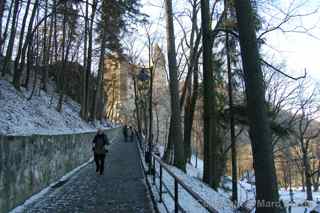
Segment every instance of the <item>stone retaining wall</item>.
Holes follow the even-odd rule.
[[[86,162],[92,157],[91,142],[96,133],[82,133],[78,134],[50,135],[15,136],[0,136],[0,213],[5,213],[20,204],[26,199],[46,187],[51,183],[56,181],[68,172]],[[122,137],[122,128],[113,128],[105,131],[108,136],[109,140],[114,140]]]

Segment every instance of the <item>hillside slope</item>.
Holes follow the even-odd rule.
[[[90,131],[94,131],[98,126],[105,128],[112,126],[108,121],[97,125],[85,123],[79,116],[80,106],[69,98],[65,98],[65,101],[63,105],[63,111],[60,113],[56,110],[58,95],[53,92],[46,93],[42,90],[39,96],[39,91],[36,91],[31,100],[27,100],[31,92],[26,90],[23,87],[21,92],[18,92],[7,80],[0,80],[0,135],[20,135],[43,134],[59,134]],[[54,91],[52,85],[49,91]]]

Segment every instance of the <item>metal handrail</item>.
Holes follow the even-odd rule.
[[[153,173],[153,182],[155,185],[155,179],[157,175],[155,164],[155,160],[159,163],[160,167],[160,174],[158,173],[159,174],[160,184],[159,188],[160,188],[159,192],[160,202],[162,202],[162,188],[164,184],[162,180],[162,168],[166,170],[166,171],[170,176],[174,178],[174,195],[173,197],[171,192],[169,193],[170,197],[174,200],[175,204],[175,213],[178,213],[180,209],[183,212],[185,212],[179,204],[178,197],[178,187],[179,185],[191,195],[201,206],[207,210],[212,213],[218,213],[218,211],[212,207],[202,198],[189,187],[176,175],[172,172],[168,166],[162,161],[160,157],[159,157],[153,153],[152,154],[152,158],[153,158],[150,163],[152,163],[154,172]],[[164,187],[169,191],[168,187]]]
[[[155,179],[153,179],[153,184],[158,191],[159,193],[159,202],[162,202],[166,210],[166,212],[170,212],[169,208],[168,207],[162,199],[162,194],[167,193],[174,201],[175,199],[175,195],[171,192],[169,188],[165,183],[160,180],[162,180],[162,176],[161,171],[159,174],[156,170],[155,172],[155,174],[159,179],[159,188],[155,183]],[[181,206],[178,202],[177,205],[177,207],[180,211],[184,213],[186,212]],[[163,190],[163,186],[166,190],[164,193]],[[160,168],[162,168],[161,166]]]

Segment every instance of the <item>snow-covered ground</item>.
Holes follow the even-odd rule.
[[[50,84],[50,88],[51,92],[48,94],[43,91],[41,91],[39,96],[39,91],[36,91],[31,100],[27,100],[31,92],[22,88],[21,92],[18,92],[7,80],[0,80],[0,135],[20,135],[43,134],[65,134],[79,132],[88,132],[95,131],[97,127],[107,128],[113,126],[109,122],[105,122],[97,124],[89,124],[83,121],[79,116],[80,107],[79,104],[67,97],[64,102],[62,111],[60,114],[56,109],[58,96],[53,89],[52,84]]]
[[[171,172],[172,172],[186,185],[193,191],[197,194],[204,200],[212,207],[218,211],[222,213],[230,213],[234,212],[233,205],[232,203],[225,193],[218,192],[214,190],[200,180],[196,178],[191,177],[180,170],[172,166],[169,166]],[[179,203],[186,212],[209,212],[205,208],[200,205],[190,194],[179,185]],[[174,179],[163,169],[163,180],[173,195],[174,191]],[[163,195],[163,199],[168,206],[170,210],[174,210],[174,203],[172,198],[167,193]],[[157,179],[157,186],[159,186],[159,179]]]
[[[215,209],[219,212],[224,213],[233,213],[234,211],[233,205],[231,201],[226,193],[218,192],[214,190],[207,185],[198,178],[198,170],[190,165],[187,166],[187,174],[176,168],[172,166],[167,165],[171,172],[175,174],[178,178],[194,192],[200,196],[206,203]],[[167,212],[165,207],[163,203],[168,207],[169,212],[174,212],[174,202],[172,198],[169,194],[174,194],[174,178],[163,168],[163,182],[171,193],[165,192],[167,189],[163,188],[162,198],[164,202],[162,203],[158,203],[158,207],[160,212]],[[179,184],[179,204],[186,212],[199,213],[208,211]],[[153,181],[152,176],[148,176],[148,179],[151,184],[151,189],[154,196],[157,201],[159,201],[159,178],[157,178],[155,184],[152,184]],[[159,154],[163,156],[163,147],[158,147]],[[159,165],[160,164],[156,163],[157,171],[159,174]],[[144,162],[145,169],[147,169],[147,166]],[[144,155],[141,153],[142,157]]]
[[[170,167],[172,171],[191,187],[196,192],[208,201],[208,203],[213,204],[224,202],[227,207],[232,207],[231,199],[232,185],[231,177],[224,177],[221,188],[216,192],[203,183],[201,181],[203,170],[203,160],[197,158],[193,155],[191,159],[191,164],[187,164],[187,174],[182,173],[181,171],[173,167]],[[290,195],[289,190],[281,189],[279,191],[280,198],[283,202],[287,210],[291,206],[292,213],[308,213],[313,210],[318,206],[318,212],[320,213],[320,192],[313,192],[314,201],[310,201],[306,202],[306,192],[303,192],[301,188],[293,188],[293,197],[294,203],[290,203]],[[246,206],[254,212],[255,200],[255,185],[249,183],[254,182],[254,174],[249,173],[249,175],[240,179],[238,183],[238,194],[239,206]],[[183,197],[181,201],[185,206],[186,204],[189,212],[202,212],[199,207],[199,205],[187,194],[183,193]],[[165,181],[173,188],[173,181],[164,173]],[[156,147],[162,156],[164,152],[163,146]],[[166,198],[166,202],[169,203],[171,208],[173,208],[173,203],[170,198]],[[228,208],[222,210],[220,206],[216,208],[221,212],[230,212]],[[158,181],[156,186],[159,186]]]
[[[293,195],[294,203],[290,203],[290,195],[289,190],[281,189],[279,191],[280,199],[284,202],[285,208],[286,206],[287,210],[290,205],[292,209],[292,213],[308,213],[312,210],[317,206],[317,201],[320,201],[320,192],[313,192],[314,201],[310,201],[306,202],[306,192],[303,192],[301,188],[293,188]],[[238,192],[239,206],[244,204],[251,209],[253,209],[255,205],[255,186],[249,183],[248,182],[248,178],[242,178],[238,183]],[[203,168],[203,161],[200,159],[198,159],[194,156],[192,156],[191,163],[187,165],[187,173],[191,176],[198,178],[202,178]],[[231,197],[231,193],[232,187],[231,177],[225,177],[223,183],[223,190],[221,187],[219,190],[220,193],[227,197]],[[195,168],[196,163],[196,159],[197,160],[197,168]],[[308,206],[304,206],[305,203]]]
[[[279,191],[280,197],[284,202],[285,206],[287,207],[291,205],[292,207],[292,213],[301,213],[306,211],[306,213],[307,213],[314,209],[317,205],[317,200],[320,200],[320,192],[313,192],[313,195],[314,201],[310,201],[306,202],[306,196],[306,192],[302,192],[301,189],[294,189],[293,191],[293,195],[294,203],[290,204],[290,194],[288,190],[282,189]],[[306,206],[302,205],[305,203],[308,205]],[[318,212],[320,212],[319,209]]]

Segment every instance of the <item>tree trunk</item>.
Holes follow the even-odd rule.
[[[103,81],[104,62],[105,51],[106,35],[106,34],[104,29],[102,37],[100,55],[99,64],[97,82],[97,87],[94,103],[95,101],[93,112],[94,119],[98,119],[97,113],[98,111],[100,115],[100,113],[98,109],[99,103],[99,99],[102,98],[102,94],[103,96],[101,89]],[[105,25],[104,27],[106,27]]]
[[[155,110],[156,116],[156,127],[157,125],[156,133],[157,131],[155,143],[158,144],[159,144],[159,140],[160,130],[160,126],[159,113],[158,109]]]
[[[238,201],[238,196],[237,167],[237,157],[236,146],[235,125],[234,118],[233,101],[233,97],[232,76],[231,64],[230,55],[230,51],[229,34],[230,33],[226,32],[226,47],[227,63],[228,83],[229,107],[230,115],[230,129],[231,149],[232,173],[232,200],[236,206]],[[228,12],[229,8],[228,5],[227,0],[225,0],[224,5],[225,3],[225,21],[229,20],[228,19]]]
[[[312,182],[314,182],[313,186],[314,184],[314,191],[317,192],[318,192],[319,188],[319,183],[320,173],[319,168],[320,170],[320,163],[318,160],[318,166],[317,171],[315,175],[317,177],[313,178],[316,179]]]
[[[150,78],[149,85],[149,109],[149,127],[148,140],[149,152],[151,156],[152,151],[153,135],[153,85],[154,71],[153,69],[155,68],[151,68],[151,57],[152,59],[151,50],[151,42],[150,37],[148,34],[148,38],[149,60]],[[151,163],[149,163],[149,170],[151,173],[151,167],[152,167]],[[151,157],[150,158],[151,160]]]
[[[32,44],[33,32],[32,34],[34,20],[36,16],[36,13],[38,9],[39,4],[39,0],[36,0],[34,3],[33,9],[31,15],[28,28],[26,37],[22,48],[21,55],[21,61],[20,65],[17,70],[15,70],[17,78],[21,77],[21,73],[24,68],[26,55],[28,46],[29,46],[29,49]],[[28,87],[29,78],[30,74],[30,69],[27,69],[27,76],[25,84],[26,87]],[[31,50],[30,54],[33,55],[32,51]],[[16,81],[20,81],[18,78]],[[29,54],[29,50],[28,51]]]
[[[168,135],[167,139],[168,137],[168,142],[166,146],[165,152],[163,158],[164,161],[168,164],[174,164],[174,157],[173,153],[174,145],[174,141],[171,140],[172,136],[171,135],[173,131],[172,128],[173,123],[172,122],[172,115],[171,115],[169,123],[169,130]]]
[[[2,44],[4,42],[2,42],[4,38],[3,39],[2,32],[2,27],[3,19],[4,11],[6,3],[6,0],[1,0],[0,3],[0,27],[1,25],[0,30],[0,56],[2,55],[1,52],[2,54],[1,50]],[[10,16],[7,18],[10,19]]]
[[[304,170],[303,168],[300,172],[301,180],[302,187],[302,191],[305,192],[306,191],[305,188],[305,184],[306,186],[305,181],[305,175]]]
[[[203,131],[204,137],[204,169],[203,180],[216,190],[219,185],[220,179],[217,174],[218,163],[219,163],[217,139],[216,119],[215,110],[216,112],[215,87],[215,83],[213,75],[212,50],[212,45],[210,25],[211,21],[209,9],[209,0],[201,0],[201,15],[202,23],[203,45],[203,87],[204,110],[203,114],[204,122],[204,127]]]
[[[38,72],[37,61],[36,64],[34,67],[34,75],[31,94],[30,95],[28,98],[28,100],[32,100],[31,99],[33,96],[34,92],[36,88],[38,75]],[[33,65],[35,60],[34,59],[35,55],[34,51],[35,53],[33,46],[32,49],[31,47],[29,51],[28,49],[28,54],[30,54],[30,58],[28,55],[28,66],[29,64]]]
[[[11,31],[9,40],[6,53],[4,60],[2,71],[2,75],[6,75],[4,74],[9,73],[11,72],[6,69],[9,69],[9,63],[10,63],[13,51],[15,37],[16,35],[16,24],[18,21],[18,11],[20,3],[20,0],[15,0],[14,3],[14,7],[12,20],[11,27]]]
[[[87,52],[88,34],[88,0],[86,0],[85,19],[84,39],[84,45],[83,62],[83,66],[85,69],[82,74],[82,92],[81,109],[81,113],[80,111],[81,116],[83,119],[87,119],[87,108],[86,110],[87,103],[86,105],[87,97],[87,77],[88,73],[87,68]],[[89,75],[90,77],[90,72]]]
[[[64,96],[64,83],[65,85],[64,76],[64,71],[65,67],[66,59],[67,58],[65,53],[66,53],[65,49],[66,43],[66,27],[67,15],[65,11],[64,10],[63,19],[63,25],[62,44],[62,49],[61,66],[62,66],[59,72],[59,83],[58,81],[59,87],[59,98],[57,107],[57,111],[60,112],[62,111],[62,108]],[[64,4],[64,8],[67,8],[67,4],[65,0]]]
[[[133,76],[134,90],[134,98],[135,102],[136,114],[137,122],[139,137],[141,136],[141,129],[142,131],[141,124],[141,117],[142,117],[140,113],[140,108],[138,102],[139,97],[138,96],[137,85],[137,81],[136,76]]]
[[[303,154],[303,163],[305,179],[306,190],[307,200],[313,201],[312,191],[312,187],[311,174],[310,164],[307,154],[308,156],[308,152],[305,149],[302,154]]]
[[[198,50],[200,43],[200,34],[197,33],[197,21],[198,7],[197,0],[193,0],[192,19],[192,27],[190,39],[190,51],[188,69],[188,74],[190,71],[190,77],[186,79],[186,87],[188,94],[186,101],[185,109],[184,126],[184,136],[185,156],[187,162],[191,163],[191,154],[192,156],[191,147],[191,140],[193,123],[196,104],[198,96],[198,65],[199,59],[198,54]],[[191,75],[193,72],[193,87],[192,89]],[[196,37],[196,42],[193,41]],[[194,36],[197,34],[198,37]]]
[[[183,141],[181,127],[181,119],[179,101],[179,84],[177,72],[177,67],[175,45],[175,41],[173,20],[172,5],[172,0],[165,0],[166,22],[167,42],[168,60],[169,64],[170,86],[171,102],[172,124],[170,139],[174,144],[174,165],[185,172],[185,162],[183,146]]]
[[[57,30],[58,32],[57,25],[57,7],[58,5],[57,0],[53,0],[53,4],[54,6],[53,10],[54,22],[54,33],[53,37],[54,41],[53,40],[54,46],[54,59],[57,64],[58,61],[58,43],[57,38],[58,40]]]
[[[277,182],[271,139],[271,132],[267,114],[267,110],[265,102],[265,93],[263,77],[261,67],[256,35],[255,28],[255,21],[250,0],[236,1],[235,3],[238,23],[241,52],[244,73],[247,102],[247,107],[253,156],[253,163],[255,172],[256,184],[256,213],[277,213],[281,211],[277,204],[270,207],[264,205],[259,205],[259,202],[266,202],[276,204],[279,202],[279,198]]]
[[[21,81],[20,83],[21,75],[22,71],[18,71],[19,67],[20,57],[21,59],[21,54],[23,43],[24,38],[25,28],[30,6],[31,0],[28,0],[27,5],[25,10],[25,14],[23,19],[22,24],[19,41],[18,47],[18,51],[15,59],[14,66],[14,70],[13,83],[16,89],[19,90],[20,90]]]
[[[90,93],[89,84],[91,72],[92,55],[93,43],[93,27],[95,14],[96,12],[97,0],[94,0],[92,6],[92,11],[90,20],[90,25],[88,37],[88,54],[86,72],[86,97],[85,95],[86,103],[86,120],[88,120],[91,116],[91,119],[93,115],[90,116],[89,114],[90,110],[89,103],[89,99]]]
[[[148,132],[148,128],[149,124],[148,123],[147,108],[147,104],[146,95],[144,95],[143,103],[143,107],[144,123],[144,133],[147,137]]]
[[[40,44],[39,40],[39,29],[37,28],[36,27],[35,32],[32,36],[32,38],[34,34],[34,41],[33,39],[29,44],[29,48],[31,49],[30,54],[31,52],[31,58],[30,56],[31,61],[31,65],[33,65],[34,75],[32,90],[28,100],[31,100],[36,90],[38,77],[39,69],[39,48]],[[36,13],[36,21],[38,24],[39,18],[39,11],[37,8]]]
[[[30,45],[27,51],[27,59],[26,74],[26,78],[24,83],[24,87],[27,89],[29,89],[29,84],[31,72],[32,62],[33,61],[32,58],[32,51]]]
[[[47,24],[48,4],[48,0],[45,0],[45,14],[44,12],[45,18],[44,22],[43,35],[43,59],[42,64],[43,68],[42,77],[42,89],[45,91],[47,91],[48,72],[48,54],[49,48],[47,45],[48,36],[47,35]]]
[[[195,63],[193,69],[193,91],[190,100],[188,100],[189,98],[187,100],[185,111],[184,133],[185,155],[186,159],[190,162],[192,156],[191,147],[191,137],[192,133],[194,116],[198,97],[198,89],[199,85],[198,80],[198,63]]]
[[[5,43],[7,36],[10,23],[10,19],[12,12],[14,4],[14,1],[11,1],[9,9],[9,12],[7,17],[7,21],[5,27],[4,34],[3,32],[2,40],[0,40],[0,44],[1,50],[0,48],[1,54],[2,56],[4,52]]]
[[[48,60],[48,64],[53,64],[54,52],[54,42],[53,38],[54,28],[54,18],[55,14],[51,15],[50,22],[49,35],[48,42],[49,40],[48,45],[49,45],[48,48],[48,52],[47,50],[48,56],[47,55]],[[53,1],[53,7],[52,12],[54,12],[55,5]]]

